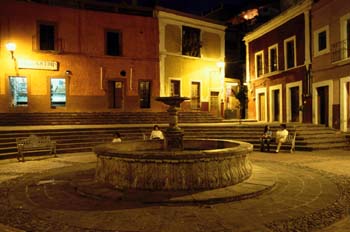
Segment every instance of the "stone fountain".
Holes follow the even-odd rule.
[[[166,191],[193,191],[206,190],[226,187],[240,183],[249,178],[252,173],[252,166],[247,154],[253,151],[253,145],[239,141],[210,139],[197,139],[183,140],[184,133],[178,126],[178,121],[177,108],[184,101],[189,99],[185,97],[159,97],[156,99],[168,105],[169,119],[169,126],[165,132],[165,142],[161,141],[143,140],[124,142],[116,144],[105,144],[96,146],[94,150],[97,155],[97,162],[95,178],[98,182],[111,184],[116,188],[121,190],[130,189]]]

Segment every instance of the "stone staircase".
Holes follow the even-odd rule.
[[[344,134],[342,134],[335,130],[321,125],[291,123],[287,125],[287,129],[291,132],[296,131],[296,151],[309,151],[329,149],[348,149],[350,146]],[[214,128],[206,127],[202,127],[188,128],[185,132],[185,137],[190,138],[200,137],[203,138],[207,138],[230,139],[248,142],[254,145],[254,150],[260,150],[260,143],[259,138],[262,133],[263,129],[266,124],[259,124],[255,123],[253,124],[245,124],[222,127],[214,126]],[[273,132],[275,132],[280,128],[279,124],[269,124]],[[276,148],[276,145],[272,141],[270,148],[273,152]],[[289,149],[288,145],[283,145],[281,150],[285,150]]]
[[[168,122],[168,112],[58,112],[56,113],[0,113],[0,126],[34,125],[80,125],[103,124],[145,124],[150,123],[159,124]],[[221,118],[216,117],[207,112],[197,111],[199,112],[179,112],[179,123],[211,123],[222,122]]]
[[[95,145],[111,141],[113,132],[117,131],[121,133],[123,140],[128,140],[143,139],[143,134],[149,135],[152,128],[153,124],[137,124],[121,125],[96,125],[52,127],[48,126],[26,127],[0,127],[0,158],[6,158],[15,157],[17,152],[15,139],[19,137],[27,137],[31,134],[35,134],[39,136],[47,135],[57,142],[57,153],[65,153],[91,151]],[[242,124],[226,123],[205,123],[195,124],[184,124],[180,125],[184,132],[184,139],[197,138],[230,139],[248,142],[253,144],[255,150],[260,150],[260,145],[259,138],[263,130],[265,124],[251,123]],[[335,130],[320,125],[304,124],[287,124],[287,128],[291,131],[295,128],[297,133],[296,140],[296,151],[309,151],[325,149],[348,149],[349,145],[346,140],[345,135],[339,133]],[[272,131],[277,131],[279,124],[271,124]],[[276,145],[272,142],[270,150],[276,149]],[[281,150],[285,150],[289,149],[288,145],[284,145]]]

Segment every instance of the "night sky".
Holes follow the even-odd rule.
[[[238,13],[241,11],[252,7],[259,6],[270,3],[275,3],[280,1],[278,0],[218,0],[101,0],[104,1],[119,3],[131,4],[136,1],[138,4],[143,6],[152,7],[156,5],[159,5],[163,7],[172,9],[193,14],[203,16],[221,7],[227,8]]]

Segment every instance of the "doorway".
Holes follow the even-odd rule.
[[[124,81],[120,80],[111,80],[109,81],[108,82],[108,98],[109,108],[120,109],[122,109],[124,106],[124,96],[125,92],[124,87],[125,86]]]
[[[216,116],[220,116],[219,98],[219,92],[215,91],[212,91],[210,96],[210,112],[211,114]]]
[[[280,121],[280,90],[278,89],[272,91],[272,121]]]
[[[171,80],[170,86],[171,85],[170,91],[170,95],[173,96],[178,96],[182,95],[180,93],[181,88],[180,85],[180,80]]]
[[[347,124],[347,131],[350,131],[350,82],[347,82],[346,85],[346,95],[347,101],[346,99],[347,105],[346,103],[346,108],[345,111],[346,109],[347,120],[346,118]]]
[[[265,114],[266,114],[265,109],[266,107],[265,102],[266,98],[265,100],[265,94],[263,93],[259,93],[258,96],[258,109],[259,107],[258,116],[258,121],[266,121]]]
[[[299,95],[299,86],[290,88],[290,94],[291,106],[290,111],[291,109],[291,122],[299,122],[299,100],[300,102]]]
[[[145,81],[140,81],[139,84],[139,97],[140,103],[139,107],[142,108],[150,108],[151,106],[151,81],[147,81],[147,80]]]
[[[200,109],[200,82],[192,82],[191,85],[191,109],[198,110]]]
[[[329,87],[328,86],[324,86],[322,87],[318,87],[317,90],[317,100],[318,108],[317,106],[318,112],[317,111],[318,117],[318,124],[322,124],[328,126],[329,116],[328,112],[329,112],[328,106],[329,104],[329,94],[328,96],[329,91]]]

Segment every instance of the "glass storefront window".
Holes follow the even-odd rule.
[[[9,78],[10,89],[11,97],[11,104],[14,106],[24,106],[28,105],[28,98],[27,81],[27,77],[11,76]]]
[[[65,106],[66,104],[66,79],[64,78],[51,78],[50,82],[51,90],[51,106],[54,107],[61,106]]]

